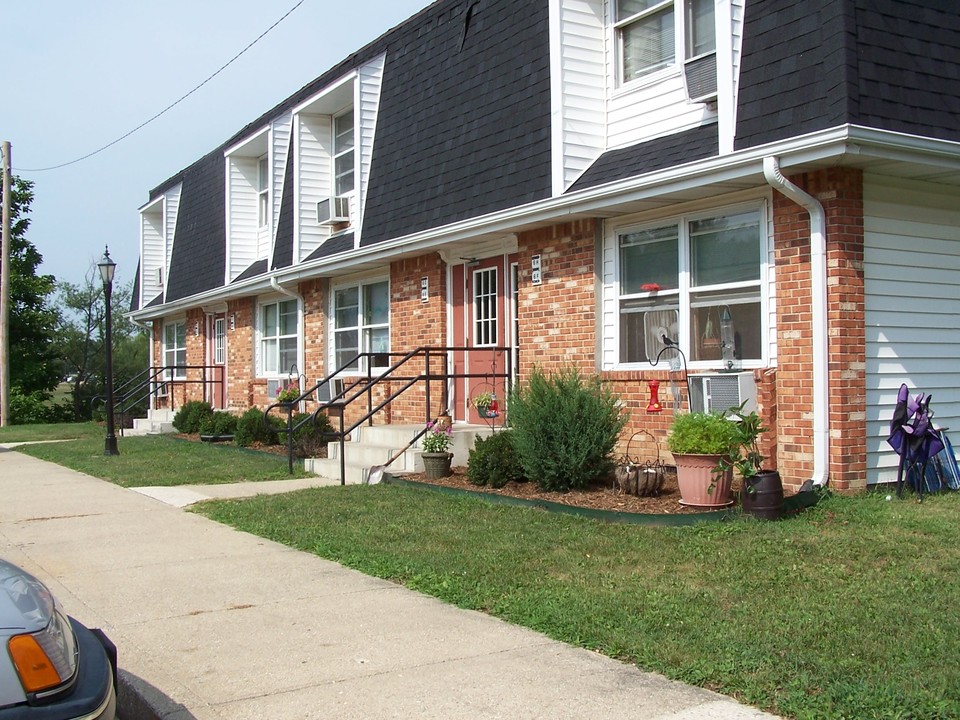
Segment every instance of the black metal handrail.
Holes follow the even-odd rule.
[[[310,421],[316,426],[321,413],[332,407],[339,409],[339,428],[331,434],[339,443],[341,485],[345,485],[345,442],[349,434],[365,423],[372,426],[374,416],[403,394],[419,383],[426,382],[424,397],[424,427],[414,441],[427,432],[427,425],[431,420],[431,382],[443,381],[442,407],[449,411],[449,397],[448,386],[450,380],[476,378],[502,378],[508,386],[512,377],[510,347],[442,347],[422,346],[405,353],[360,353],[332,373],[301,393],[297,398],[286,402],[277,401],[264,410],[264,425],[270,428],[269,413],[276,408],[283,408],[287,414],[286,427],[276,431],[287,433],[289,473],[293,473],[293,435]],[[506,359],[504,372],[462,373],[448,373],[446,360],[452,352],[482,352],[502,353]],[[342,380],[354,381],[348,386],[345,382],[342,389],[335,395],[331,392],[326,393],[330,399],[323,400],[315,411],[295,425],[292,421],[293,410],[301,402],[316,396],[320,389],[331,384],[338,377]],[[345,427],[346,408],[363,397],[367,399],[367,411],[349,427]],[[374,406],[372,389],[386,381],[402,383],[399,389],[394,390],[385,398]],[[423,372],[407,375],[398,374],[402,367],[419,358],[424,358]],[[384,357],[400,359],[374,376],[371,360]],[[444,359],[443,372],[433,373],[430,359],[439,356]],[[366,378],[353,374],[358,367],[366,367]]]

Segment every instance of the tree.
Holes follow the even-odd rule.
[[[98,269],[93,264],[81,284],[57,283],[59,305],[64,309],[59,318],[57,337],[57,354],[61,360],[64,374],[72,384],[73,412],[75,419],[82,420],[91,418],[91,400],[104,394],[105,370],[105,309],[103,299],[103,289]],[[112,313],[113,364],[115,388],[122,390],[126,382],[144,370],[147,365],[147,339],[145,331],[131,323],[123,314],[129,306],[133,283],[115,287],[111,297]]]
[[[11,416],[14,422],[18,422],[14,408],[23,408],[25,400],[29,405],[47,400],[59,381],[59,364],[52,346],[58,315],[56,310],[48,307],[48,298],[54,290],[55,277],[36,273],[43,257],[25,237],[30,221],[28,216],[33,199],[33,183],[13,175],[11,182],[10,286],[9,291],[10,322],[9,327],[9,360],[11,391]]]

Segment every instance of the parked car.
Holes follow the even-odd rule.
[[[116,712],[116,647],[101,631],[88,628],[64,613],[59,603],[43,583],[17,566],[0,559],[0,661],[0,720],[114,720]]]

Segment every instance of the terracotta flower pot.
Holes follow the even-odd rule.
[[[714,472],[720,456],[712,455],[694,455],[674,454],[675,463],[677,468],[677,479],[681,497],[681,504],[695,507],[718,508],[729,506],[733,503],[731,492],[732,474],[731,469],[719,475]]]

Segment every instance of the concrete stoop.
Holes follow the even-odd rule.
[[[147,418],[138,418],[133,420],[133,428],[125,430],[124,434],[130,436],[139,436],[153,434],[166,434],[175,432],[172,422],[175,412],[170,410],[149,410]]]
[[[423,472],[419,443],[408,449],[402,450],[423,426],[414,424],[392,424],[394,425],[364,426],[351,433],[351,439],[344,444],[345,484],[365,484],[371,466],[382,465],[398,453],[403,453],[387,467],[390,472]],[[451,451],[454,455],[453,466],[466,465],[476,437],[486,437],[492,433],[491,427],[459,424],[453,426]],[[340,442],[330,442],[328,446],[328,458],[309,458],[305,460],[305,469],[322,477],[340,480]]]

